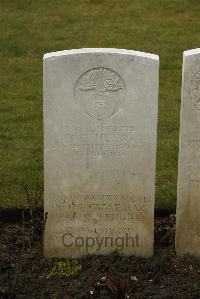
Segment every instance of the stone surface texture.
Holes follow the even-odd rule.
[[[196,256],[200,256],[200,49],[195,49],[193,50],[185,51],[183,55],[183,70],[182,85],[181,108],[181,122],[180,127],[179,150],[178,180],[177,193],[177,212],[176,245],[176,251],[178,255],[190,254]]]
[[[78,257],[88,254],[108,254],[116,250],[123,255],[130,255],[151,256],[153,252],[154,200],[156,158],[158,90],[159,80],[159,59],[156,55],[128,50],[110,49],[80,49],[44,54],[44,154],[45,210],[48,214],[44,239],[44,255],[50,257]]]

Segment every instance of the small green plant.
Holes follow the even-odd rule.
[[[82,270],[82,266],[80,265],[78,261],[74,260],[67,260],[65,261],[61,261],[55,262],[54,266],[53,267],[47,276],[47,279],[54,278],[59,278],[75,276]]]
[[[192,287],[194,291],[195,290],[197,291],[200,290],[200,283],[196,282],[195,282]]]

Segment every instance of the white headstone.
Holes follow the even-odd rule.
[[[109,49],[79,49],[45,54],[44,59],[44,168],[45,190],[45,211],[48,215],[45,231],[44,249],[45,255],[50,257],[54,256],[77,257],[88,254],[107,254],[115,250],[124,255],[132,255],[151,256],[153,252],[154,198],[156,155],[157,111],[159,73],[159,58],[155,55],[127,50]]]
[[[183,57],[183,70],[182,87],[181,110],[181,119],[180,132],[179,151],[178,180],[177,216],[176,241],[176,250],[178,255],[189,254],[196,256],[200,256],[200,49],[194,49],[196,50],[185,51]]]

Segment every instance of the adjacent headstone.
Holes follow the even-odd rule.
[[[178,255],[189,254],[196,256],[200,256],[200,49],[194,49],[196,50],[185,51],[183,57],[183,69],[182,88],[181,111],[180,139],[179,146],[178,184],[177,218],[176,239],[176,251]]]
[[[151,256],[153,252],[154,198],[156,155],[157,110],[159,71],[159,58],[155,55],[127,50],[109,49],[79,49],[45,54],[44,59],[44,169],[45,191],[45,211],[48,215],[45,231],[44,246],[45,256],[76,257],[88,254],[108,254],[116,250],[123,255],[130,255]]]

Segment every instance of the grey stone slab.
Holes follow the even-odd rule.
[[[193,50],[185,51],[183,55],[183,70],[182,85],[181,108],[181,120],[180,131],[179,152],[178,175],[177,198],[176,250],[178,255],[189,254],[196,256],[200,256],[200,49],[195,49]]]
[[[88,254],[108,254],[116,250],[123,255],[131,255],[152,256],[153,250],[154,201],[156,157],[158,91],[159,79],[159,59],[156,55],[128,50],[108,49],[81,49],[44,54],[44,157],[45,209],[48,214],[44,239],[44,256],[77,257]]]

